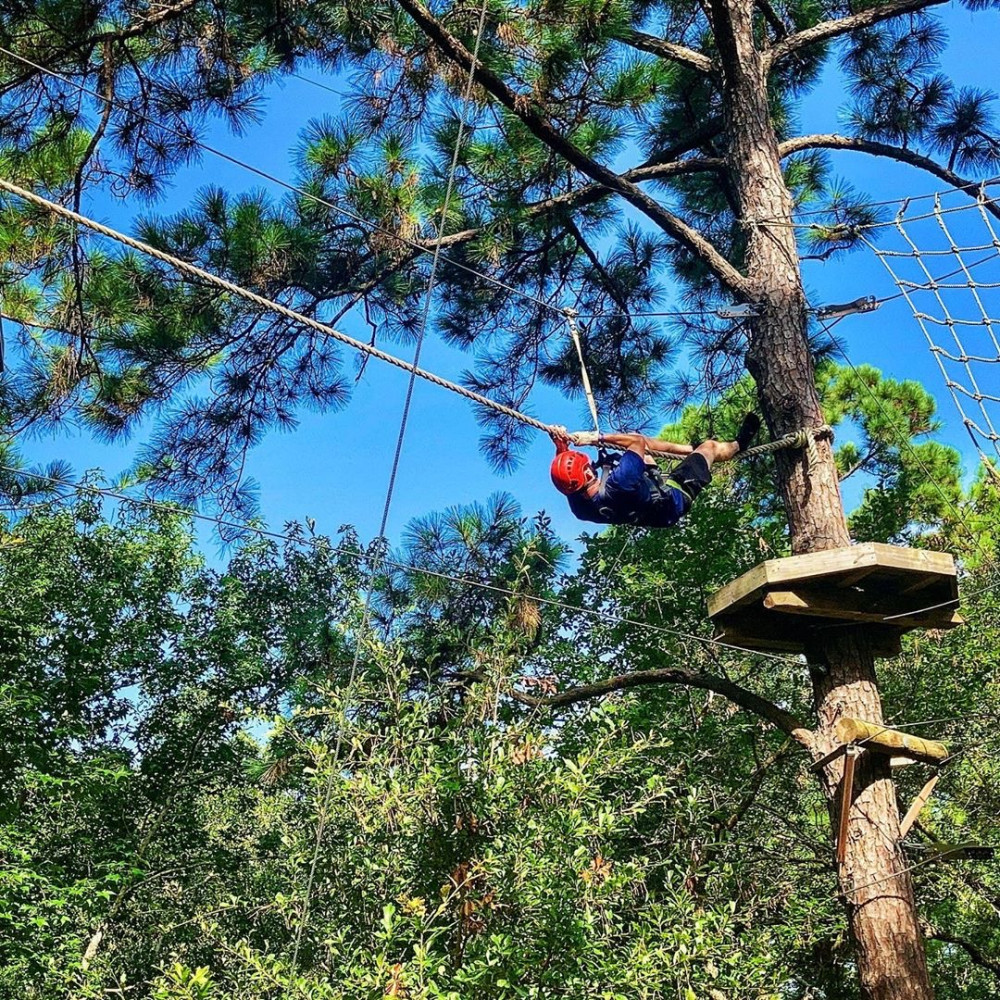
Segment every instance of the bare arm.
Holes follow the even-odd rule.
[[[636,433],[613,433],[602,435],[602,442],[613,447],[628,451],[634,451],[641,456],[648,452],[656,454],[668,454],[678,456],[686,456],[692,453],[694,449],[691,445],[676,443],[646,436]]]

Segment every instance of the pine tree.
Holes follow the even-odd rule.
[[[126,100],[149,101],[137,63],[154,83],[150,117],[177,115],[185,122],[210,106],[240,112],[255,75],[307,55],[359,73],[355,111],[343,122],[318,125],[302,156],[302,181],[334,210],[299,196],[282,205],[210,195],[191,212],[149,227],[147,235],[258,289],[330,315],[360,295],[379,328],[401,338],[413,332],[436,209],[440,209],[465,76],[474,73],[472,129],[462,144],[440,278],[444,336],[481,353],[471,383],[519,406],[537,377],[572,390],[576,380],[558,312],[528,305],[508,287],[591,314],[586,347],[599,394],[613,418],[627,420],[660,399],[669,343],[651,323],[630,315],[658,301],[668,280],[678,280],[695,308],[733,300],[753,309],[745,325],[702,331],[700,347],[714,358],[745,359],[773,437],[822,424],[794,213],[806,199],[828,208],[808,247],[824,256],[852,246],[857,224],[873,218],[863,198],[828,181],[826,150],[847,150],[909,164],[950,185],[971,191],[977,176],[996,170],[998,146],[986,91],[955,87],[936,69],[945,31],[928,11],[938,0],[891,0],[875,5],[755,0],[643,3],[555,0],[518,6],[490,0],[478,62],[472,59],[479,11],[462,4],[320,2],[297,8],[181,2],[159,14],[57,5],[55,14],[22,4],[10,13],[3,37],[27,23],[30,49],[56,65],[70,59],[78,76],[101,89],[131,80]],[[30,214],[19,278],[46,261],[42,323],[59,334],[16,402],[27,413],[75,406],[113,435],[211,370],[213,401],[190,404],[162,434],[155,465],[193,486],[232,487],[237,456],[270,424],[293,420],[296,404],[337,405],[345,396],[331,356],[291,329],[193,288],[178,296],[174,277],[144,261],[83,256],[75,240]],[[862,763],[847,859],[840,873],[864,996],[874,999],[931,997],[912,888],[899,848],[895,794],[887,763]],[[142,120],[113,113],[85,134],[64,97],[45,105],[40,78],[5,63],[10,93],[37,95],[1,123],[46,186],[78,199],[81,175],[110,128],[121,151],[123,184],[149,194],[190,143],[145,136]],[[808,742],[816,755],[831,749],[836,720],[846,714],[879,722],[882,710],[871,650],[864,636],[840,629],[812,653],[818,728]],[[850,543],[830,446],[820,442],[818,465],[794,451],[777,455],[775,480],[796,554]],[[836,53],[850,85],[849,135],[796,135],[795,105]],[[517,452],[519,430],[500,425],[494,439],[498,463]],[[840,765],[823,775],[831,803]],[[172,64],[184,66],[189,78],[174,85]],[[486,271],[503,285],[469,275],[468,267]],[[23,233],[24,216],[7,224]]]
[[[642,245],[638,229],[628,231],[627,212],[638,215],[696,302],[722,296],[750,304],[755,314],[747,325],[746,363],[772,436],[822,425],[794,223],[796,200],[824,189],[822,149],[848,149],[910,163],[956,186],[970,187],[954,168],[981,170],[997,161],[985,94],[955,89],[933,69],[943,35],[922,0],[884,3],[855,11],[835,4],[771,4],[764,0],[711,0],[705,5],[552,4],[491,10],[491,34],[478,62],[471,56],[474,12],[457,6],[428,9],[418,0],[398,0],[398,7],[343,6],[346,39],[371,46],[371,60],[397,74],[411,101],[385,110],[384,127],[402,128],[428,94],[426,79],[436,73],[453,87],[471,70],[483,112],[492,112],[501,137],[467,145],[461,190],[466,219],[448,248],[463,244],[481,261],[498,242],[498,256],[527,255],[549,289],[581,259],[592,269],[588,288],[601,289],[622,314],[644,291],[619,286],[592,243],[594,234],[617,218],[625,244]],[[849,916],[862,991],[869,999],[932,996],[912,888],[900,850],[895,792],[887,763],[863,761],[846,859],[838,874]],[[870,641],[858,630],[833,630],[810,652],[818,728],[806,741],[817,755],[832,749],[834,725],[844,714],[881,722],[882,710]],[[794,553],[846,546],[850,541],[831,450],[823,443],[815,466],[795,452],[778,453],[775,486],[784,503]],[[838,39],[855,99],[852,136],[794,135],[794,100],[816,77]],[[866,208],[841,197],[830,207],[829,250],[846,243]],[[524,375],[521,357],[510,345],[485,386],[515,394]],[[611,159],[640,128],[645,157],[625,170]],[[547,328],[537,311],[521,328],[518,347],[539,347]],[[467,287],[454,301],[496,322],[500,310],[478,303]],[[834,818],[839,766],[835,764],[822,775]],[[612,324],[596,329],[596,344],[616,343]],[[662,194],[654,198],[643,181],[660,181]],[[537,242],[522,240],[519,228],[535,234]]]

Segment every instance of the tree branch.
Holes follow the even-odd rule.
[[[724,169],[725,165],[721,158],[711,157],[694,157],[684,160],[673,160],[662,162],[656,157],[622,174],[621,177],[634,183],[664,179],[673,176]],[[584,207],[597,202],[612,193],[604,185],[595,183],[581,187],[573,191],[526,205],[523,210],[527,218],[531,218],[558,210]],[[481,228],[472,228],[447,235],[441,239],[440,246],[445,247],[470,241],[480,234]],[[419,244],[423,248],[432,250],[438,240],[430,240]]]
[[[443,26],[419,0],[396,0],[399,5],[425,33],[446,58],[467,72],[472,71],[476,82],[517,117],[533,135],[582,173],[609,190],[618,194],[644,214],[662,230],[689,250],[708,267],[720,282],[738,299],[745,300],[750,297],[753,285],[703,235],[655,201],[634,183],[594,160],[556,130],[552,124],[540,114],[530,97],[513,91],[506,83],[479,61],[474,62],[469,50]]]
[[[597,273],[600,282],[618,307],[628,316],[629,308],[627,300],[622,296],[613,279],[604,266],[598,255],[589,244],[582,233],[576,225],[571,216],[567,215],[565,219],[566,227]]]
[[[885,3],[842,18],[825,21],[784,38],[763,54],[765,71],[769,71],[779,61],[799,49],[844,35],[908,13],[914,13],[931,6],[943,3],[948,0],[890,0]]]
[[[991,972],[996,976],[1000,977],[1000,961],[985,955],[979,947],[973,943],[949,933],[942,931],[923,921],[923,929],[927,938],[958,946],[964,950],[974,964]]]
[[[740,707],[757,715],[794,739],[812,752],[813,748],[812,733],[797,718],[766,699],[727,679],[681,668],[661,668],[620,675],[590,684],[576,686],[550,696],[532,696],[516,691],[509,692],[516,700],[534,707],[562,707],[630,688],[668,684],[676,684],[716,692]]]
[[[75,41],[43,56],[37,53],[35,60],[50,67],[57,65],[65,56],[89,54],[97,46],[107,42],[123,42],[140,36],[149,29],[157,27],[180,16],[195,6],[200,0],[182,0],[178,4],[164,9],[124,28],[105,30]],[[41,71],[33,68],[4,86],[3,93],[27,83]],[[68,37],[64,32],[58,31],[64,38]]]
[[[734,811],[725,820],[719,819],[716,825],[718,829],[728,832],[732,832],[756,801],[771,769],[783,760],[787,758],[792,748],[792,743],[789,739],[765,761],[758,766],[750,777],[744,796]]]
[[[782,40],[788,37],[789,32],[787,27],[768,0],[755,0],[755,6],[761,13],[774,32],[777,39]]]
[[[621,36],[620,40],[628,45],[659,57],[679,64],[700,73],[709,74],[714,72],[712,59],[690,48],[635,30],[631,30]]]
[[[888,158],[911,165],[928,172],[952,186],[974,197],[979,194],[981,183],[960,176],[931,158],[913,150],[859,137],[842,136],[837,134],[815,134],[792,139],[779,144],[779,156],[783,158],[798,152],[811,149],[827,149],[855,151]],[[1000,219],[1000,207],[988,200],[983,207]]]

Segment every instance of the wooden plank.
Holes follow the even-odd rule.
[[[845,621],[879,624],[888,616],[893,616],[892,626],[906,628],[936,628],[947,629],[962,624],[963,620],[957,612],[948,607],[929,610],[918,610],[914,614],[901,617],[908,609],[900,606],[893,607],[891,600],[879,601],[876,606],[870,597],[863,594],[853,594],[804,589],[772,591],[765,595],[763,605],[766,609],[787,614],[803,615]]]
[[[856,748],[849,747],[845,760],[844,771],[841,783],[841,800],[837,846],[837,864],[843,864],[846,858],[846,852],[850,810],[852,799],[855,765],[858,752]]]
[[[871,547],[879,565],[902,570],[910,570],[922,573],[930,573],[945,576],[956,576],[957,572],[954,558],[950,553],[936,552],[930,550],[888,545],[881,543],[865,543]]]
[[[773,637],[764,635],[756,635],[743,631],[733,630],[727,627],[720,633],[714,637],[714,641],[725,643],[742,649],[798,653],[802,651],[804,644],[802,639]]]
[[[827,766],[827,765],[841,756],[847,751],[847,746],[843,744],[838,744],[834,749],[809,766],[812,772],[817,773]]]
[[[876,567],[877,557],[870,544],[825,550],[771,561],[767,573],[767,584],[771,587],[784,583],[848,572],[855,572],[863,568]]]
[[[748,603],[765,584],[767,576],[767,562],[760,564],[729,583],[708,598],[708,613],[710,618],[714,618],[721,611],[738,607],[743,603]]]
[[[712,637],[717,641],[742,649],[758,651],[800,654],[804,653],[811,634],[808,628],[793,630],[793,623],[800,620],[790,616],[780,621],[788,621],[787,632],[776,631],[773,625],[755,631],[752,622],[741,621],[737,626],[726,624],[721,632]],[[872,637],[872,655],[879,658],[893,658],[901,653],[900,631],[887,628]]]
[[[924,589],[933,584],[940,583],[939,577],[933,574],[928,574],[917,578],[911,582],[902,586],[898,592],[901,595],[908,595]]]
[[[861,564],[866,568],[876,566],[876,556],[869,546],[851,546],[765,561],[722,588],[708,599],[710,617],[750,602],[762,587],[857,569]]]
[[[838,577],[835,584],[837,588],[846,588],[856,584],[870,575],[877,567],[873,565],[863,567],[844,576]]]
[[[893,756],[907,756],[926,763],[939,764],[949,756],[946,746],[940,742],[927,740],[879,725],[845,717],[839,720],[835,728],[835,738],[842,743],[862,743],[867,750]]]
[[[846,588],[878,569],[887,569],[892,576],[908,578],[897,583],[900,588],[920,584],[920,588],[938,582],[952,597],[957,594],[955,561],[950,554],[874,543],[857,545],[765,561],[724,586],[708,599],[709,616],[713,618],[722,613],[752,603],[761,589],[782,589],[780,585],[832,577],[831,585]]]
[[[911,828],[917,817],[929,798],[940,777],[940,774],[934,774],[925,784],[914,800],[900,824],[900,839],[904,838]]]

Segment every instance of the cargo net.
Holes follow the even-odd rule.
[[[1000,252],[1000,202],[983,185],[971,204],[966,194],[952,193],[962,201],[952,205],[947,195],[934,195],[931,206],[904,201],[894,221],[883,228],[899,237],[879,246],[864,240],[886,268],[922,330],[964,424],[988,469],[997,477],[1000,457]]]

